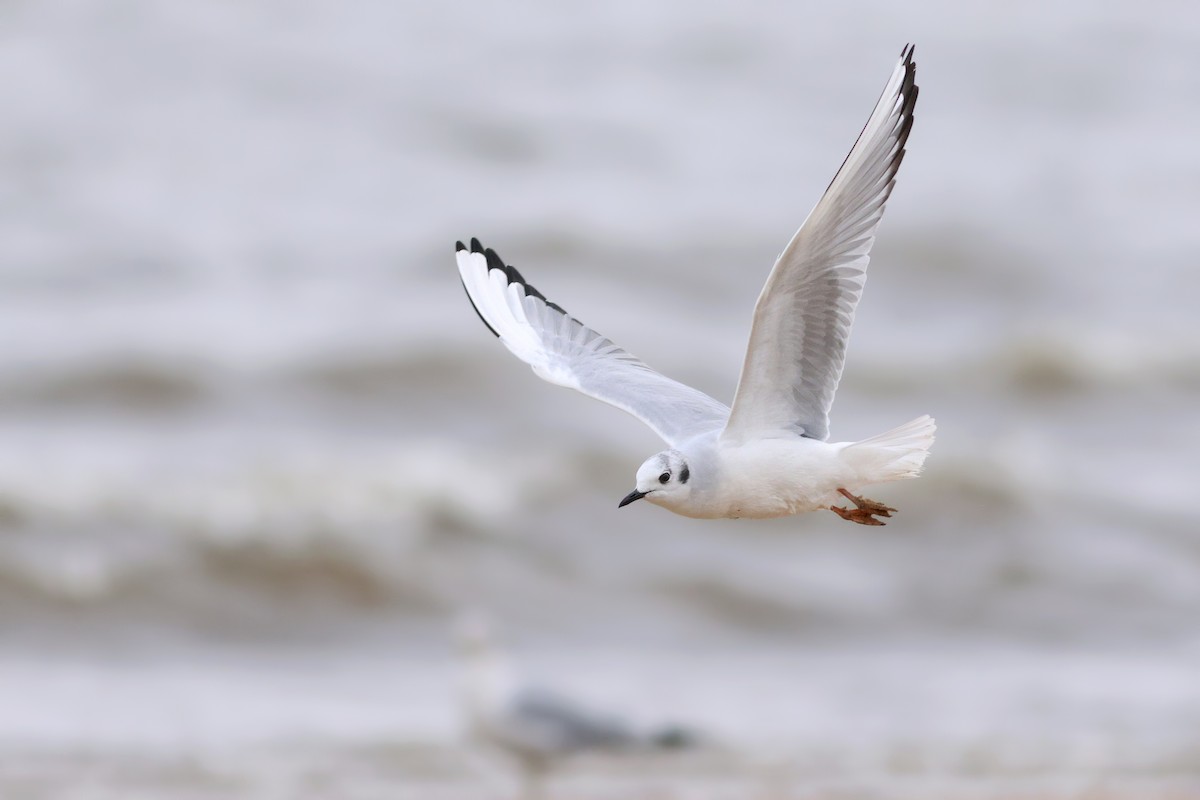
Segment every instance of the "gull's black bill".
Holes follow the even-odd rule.
[[[635,490],[626,496],[619,502],[618,507],[619,508],[623,507],[646,496],[649,493]]]

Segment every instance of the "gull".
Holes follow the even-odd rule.
[[[469,733],[477,740],[500,750],[515,758],[527,783],[527,794],[537,794],[538,783],[559,759],[585,752],[631,753],[671,750],[697,745],[696,735],[682,728],[670,726],[655,730],[640,730],[616,717],[595,712],[557,694],[521,681],[505,653],[497,646],[490,625],[477,615],[458,620],[455,635],[461,695]]]
[[[670,447],[646,460],[637,471],[635,488],[618,503],[619,508],[641,499],[692,518],[770,518],[828,509],[855,523],[880,526],[896,509],[856,494],[864,486],[918,476],[934,438],[935,420],[925,415],[884,433],[856,442],[829,442],[829,413],[843,369],[847,340],[865,281],[871,246],[905,152],[917,96],[912,45],[904,50],[865,126],[826,191],[776,261],[755,306],[749,342],[732,408],[693,388],[666,377],[545,298],[491,248],[484,249],[477,239],[456,244],[457,263],[464,288],[479,317],[509,350],[546,381],[578,391],[630,413],[654,430]]]

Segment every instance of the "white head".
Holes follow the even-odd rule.
[[[683,454],[677,450],[665,450],[646,460],[637,471],[635,490],[621,500],[618,507],[622,507],[645,497],[649,502],[669,508],[682,505],[691,494],[691,472]]]

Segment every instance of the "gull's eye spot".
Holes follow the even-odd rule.
[[[686,484],[690,477],[690,471],[687,465],[685,464],[682,469],[680,476],[680,481],[682,484]]]
[[[665,484],[669,481],[671,476],[670,472],[665,472],[660,475],[658,479],[661,484]]]

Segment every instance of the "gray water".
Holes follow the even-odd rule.
[[[353,3],[107,4],[50,0],[0,8],[0,205],[0,792],[7,796],[367,796],[407,790],[469,797],[495,778],[464,761],[447,633],[460,611],[487,608],[527,668],[575,695],[640,719],[680,718],[713,734],[727,755],[671,767],[579,767],[567,789],[588,796],[639,796],[639,774],[668,797],[711,788],[792,796],[1106,791],[1115,796],[1190,796],[1200,775],[1200,468],[1200,224],[1200,14],[1181,4],[822,4],[610,3],[599,6]],[[755,300],[772,262],[838,167],[906,41],[916,41],[920,95],[913,137],[877,243],[833,417],[834,439],[858,439],[929,412],[940,431],[925,477],[872,492],[901,511],[886,529],[864,530],[823,513],[770,522],[693,522],[652,507],[614,508],[657,440],[622,413],[538,381],[480,326],[457,283],[452,243],[476,235],[518,266],[549,297],[666,373],[730,400]]]

